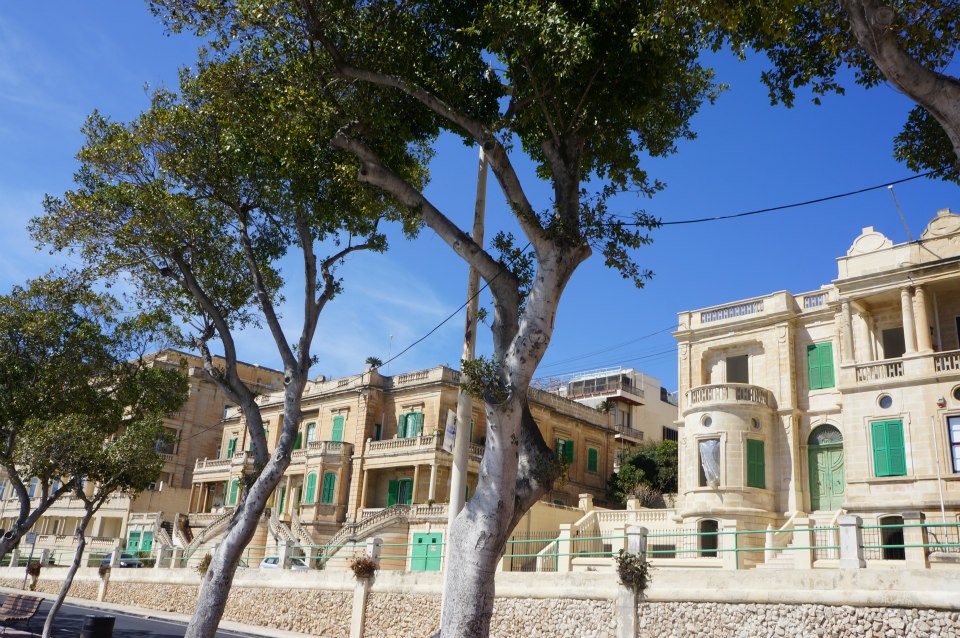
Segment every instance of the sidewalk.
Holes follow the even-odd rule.
[[[88,600],[67,596],[64,602],[75,606],[87,608],[92,610],[166,621],[186,624],[191,619],[188,615],[137,607]],[[223,620],[219,625],[219,629],[255,637],[272,638],[324,638],[311,634],[306,634],[267,627],[261,627],[227,620]],[[29,595],[53,602],[58,597],[54,594],[26,591],[12,588],[0,587],[0,594],[16,594]],[[10,628],[3,636],[32,636],[29,632]],[[35,617],[34,624],[42,628],[43,620],[39,615]]]

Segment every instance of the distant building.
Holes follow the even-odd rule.
[[[680,438],[681,464],[679,514],[686,521],[700,521],[702,531],[716,531],[718,521],[736,521],[748,529],[776,528],[806,516],[827,525],[844,511],[862,516],[869,525],[899,525],[923,515],[930,521],[940,521],[942,504],[948,521],[957,522],[960,508],[960,216],[941,209],[918,240],[896,245],[871,227],[863,230],[845,255],[838,258],[838,279],[814,291],[796,295],[780,292],[680,314],[678,330],[681,426]],[[889,530],[879,531],[886,544],[897,545]],[[903,551],[883,549],[884,559]]]

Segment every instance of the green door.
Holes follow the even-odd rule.
[[[442,533],[415,533],[413,537],[413,545],[411,557],[411,571],[440,571],[441,567],[442,549]]]
[[[153,537],[153,531],[144,531],[142,534],[140,544],[140,551],[148,554],[152,551]]]
[[[842,507],[845,489],[844,466],[844,455],[842,446],[809,446],[809,458],[811,505],[813,511],[834,511]]]

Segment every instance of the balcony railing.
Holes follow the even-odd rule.
[[[960,371],[960,351],[952,351],[950,352],[938,353],[934,355],[934,368],[937,373],[947,372]]]
[[[438,433],[408,438],[391,439],[378,441],[367,441],[365,456],[390,456],[400,454],[428,452],[442,449],[443,443],[443,434]],[[469,455],[472,460],[479,461],[483,455],[484,449],[483,445],[472,443],[469,446]]]
[[[746,384],[715,384],[697,387],[687,391],[685,395],[685,404],[687,408],[706,403],[746,403],[772,407],[770,392],[762,387]]]
[[[902,359],[893,359],[871,363],[856,365],[856,380],[859,382],[880,380],[884,379],[902,377],[904,376],[904,365]]]

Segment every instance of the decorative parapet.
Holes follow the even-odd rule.
[[[708,404],[749,404],[773,407],[773,399],[769,390],[758,386],[747,384],[715,384],[696,387],[685,392],[684,409],[701,408]]]

